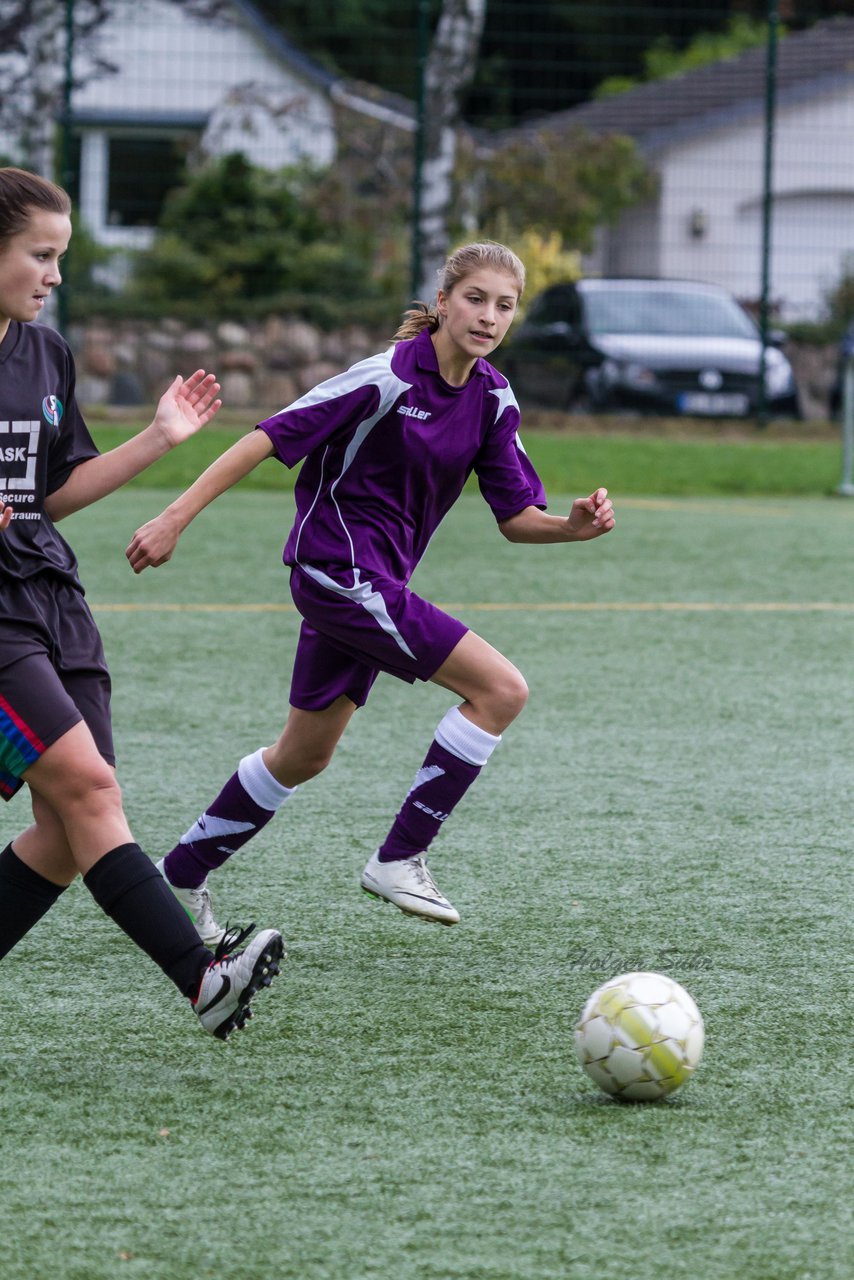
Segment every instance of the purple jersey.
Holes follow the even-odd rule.
[[[44,511],[45,497],[61,487],[79,463],[98,454],[78,407],[75,394],[75,370],[72,356],[63,338],[48,326],[12,320],[0,346],[0,497],[16,511],[10,526],[0,536],[0,586],[5,579],[24,580],[47,569],[68,581],[78,583],[76,557]]]
[[[320,566],[341,585],[358,585],[361,570],[403,584],[409,580],[439,524],[459,496],[472,470],[497,521],[508,519],[530,506],[546,506],[544,489],[518,438],[519,407],[506,379],[481,358],[464,386],[454,388],[442,379],[430,334],[426,329],[414,339],[402,341],[325,382],[259,425],[269,436],[279,459],[290,468],[305,458],[295,489],[297,516],[282,557],[287,565]]]

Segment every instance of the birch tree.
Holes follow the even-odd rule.
[[[65,81],[66,44],[66,6],[63,0],[0,0],[0,128],[5,144],[1,150],[12,152],[11,156],[46,177],[53,177],[54,131],[62,110]],[[90,74],[105,74],[112,69],[98,54],[95,44],[96,33],[108,16],[107,0],[77,0],[74,9],[75,35],[90,52]]]
[[[99,36],[112,13],[124,0],[75,0],[69,12],[66,0],[0,0],[0,153],[51,179],[54,175],[54,148],[56,123],[61,119],[66,85],[69,17],[73,44],[72,88],[79,88],[92,79],[116,73],[117,69],[101,52]],[[226,0],[168,0],[200,18],[214,19],[228,12]]]
[[[424,123],[419,214],[415,230],[420,250],[421,277],[419,295],[430,301],[435,291],[436,272],[447,254],[449,237],[448,223],[453,191],[453,175],[456,152],[456,127],[460,118],[463,94],[475,75],[478,50],[485,20],[487,0],[443,0],[441,13],[428,55],[424,78]]]

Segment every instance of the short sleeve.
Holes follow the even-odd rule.
[[[499,395],[499,417],[489,432],[475,461],[474,468],[482,494],[499,523],[510,518],[530,506],[546,509],[547,500],[544,487],[522,444],[518,432],[519,412],[511,392],[505,408]]]
[[[53,494],[62,487],[79,464],[99,455],[99,451],[92,438],[76,400],[76,378],[74,362],[69,350],[65,347],[65,402],[64,406],[54,395],[52,404],[47,399],[43,407],[43,415],[48,422],[49,440],[45,486],[45,495]]]
[[[257,427],[269,436],[276,455],[286,466],[292,467],[359,421],[370,415],[379,403],[380,391],[376,383],[364,382],[355,384],[350,370],[322,383],[301,398],[271,417],[258,423]]]

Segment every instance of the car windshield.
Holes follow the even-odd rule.
[[[608,289],[602,288],[583,293],[583,303],[589,332],[593,334],[635,334],[739,338],[756,337],[756,330],[750,318],[731,297],[708,292],[653,289]]]

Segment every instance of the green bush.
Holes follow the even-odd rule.
[[[824,301],[824,310],[822,316],[816,321],[793,323],[787,326],[788,335],[794,340],[819,344],[839,341],[854,320],[854,274],[849,272],[842,277],[835,286],[826,293]]]
[[[216,160],[168,198],[152,248],[137,258],[131,282],[123,300],[124,309],[149,314],[161,307],[176,316],[197,315],[202,306],[207,317],[239,317],[280,310],[286,301],[290,310],[322,324],[335,323],[357,303],[363,312],[386,308],[388,284],[374,272],[374,247],[361,232],[357,238],[329,223],[320,210],[323,175],[304,166],[273,173],[253,167],[236,152]]]

